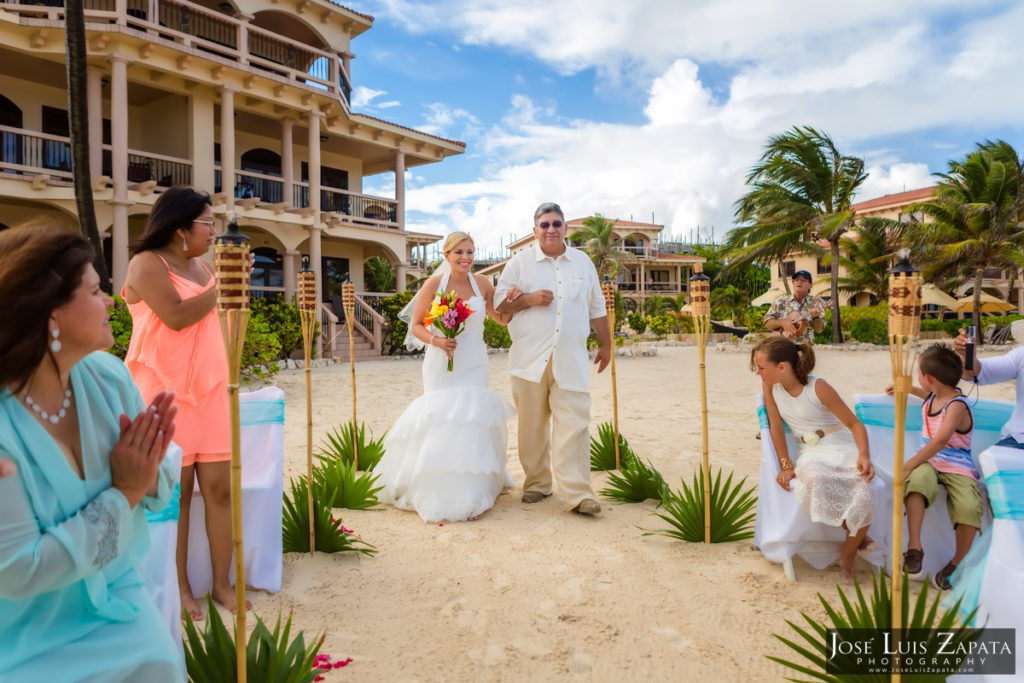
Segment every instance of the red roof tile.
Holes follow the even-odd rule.
[[[857,211],[864,211],[889,206],[902,206],[928,199],[934,192],[935,186],[929,187],[891,194],[857,203],[852,205],[850,208]]]

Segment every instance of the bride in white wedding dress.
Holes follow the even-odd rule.
[[[427,346],[423,366],[424,393],[407,407],[384,438],[385,453],[375,470],[383,487],[378,500],[402,509],[414,510],[427,522],[474,520],[491,508],[504,486],[514,485],[506,470],[507,421],[515,415],[512,407],[502,396],[488,388],[488,358],[483,336],[485,314],[504,325],[511,317],[493,311],[493,286],[487,278],[472,274],[474,243],[466,232],[449,234],[444,244],[444,264],[427,280],[403,314],[411,330],[406,343],[413,348]],[[463,333],[451,340],[423,323],[436,293],[454,290],[474,312],[466,321]],[[449,357],[454,361],[453,372],[446,369]]]

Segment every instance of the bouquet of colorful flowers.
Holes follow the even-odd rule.
[[[446,338],[454,338],[463,331],[465,321],[475,312],[467,306],[462,298],[454,290],[445,294],[439,292],[423,322],[428,328],[432,323]],[[449,357],[447,368],[449,372],[453,371],[453,359]]]

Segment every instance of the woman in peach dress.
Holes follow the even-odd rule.
[[[161,391],[175,391],[178,410],[175,441],[183,450],[176,561],[182,605],[195,619],[203,616],[187,577],[189,513],[195,477],[204,498],[213,580],[212,599],[234,610],[236,594],[229,581],[232,546],[229,466],[231,445],[230,438],[226,356],[216,308],[215,277],[211,266],[200,258],[213,244],[214,226],[209,195],[187,187],[174,187],[163,192],[154,205],[142,238],[135,244],[122,293],[133,319],[133,330],[125,362],[146,402]]]

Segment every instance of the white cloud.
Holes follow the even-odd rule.
[[[351,106],[356,109],[370,107],[375,99],[388,93],[383,90],[377,90],[359,85],[352,89],[351,100]]]
[[[721,237],[731,224],[733,203],[743,193],[743,178],[769,137],[797,125],[812,125],[831,134],[843,152],[865,157],[870,174],[857,199],[927,186],[935,182],[927,165],[878,148],[904,136],[941,129],[1019,124],[1024,97],[1017,72],[1024,61],[1024,42],[1016,37],[1024,23],[1024,4],[979,0],[967,14],[959,0],[864,0],[844,5],[840,18],[833,3],[787,0],[768,3],[736,0],[668,5],[660,0],[454,0],[442,6],[408,0],[382,0],[383,12],[413,31],[450,31],[463,42],[531,55],[566,74],[594,68],[600,79],[619,80],[646,97],[644,123],[627,124],[561,117],[556,104],[515,93],[498,123],[482,123],[472,113],[438,104],[429,108],[424,130],[448,136],[476,134],[470,151],[485,158],[484,173],[474,182],[431,184],[414,178],[407,190],[408,211],[419,218],[410,227],[439,224],[469,228],[480,241],[525,234],[537,202],[557,200],[572,218],[599,212],[610,217],[665,223],[670,233],[687,236],[697,224]],[[727,79],[713,90],[702,77],[704,64],[715,66]]]

